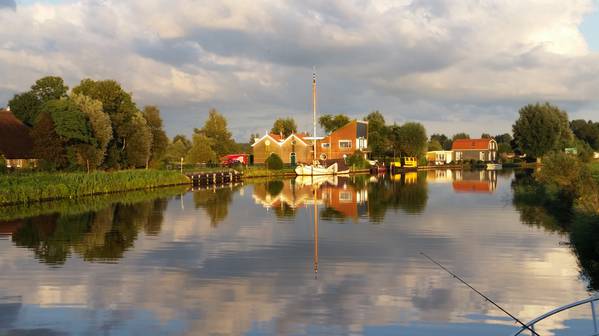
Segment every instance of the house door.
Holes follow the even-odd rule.
[[[296,154],[295,152],[291,152],[290,155],[290,162],[292,167],[295,167],[296,165]]]

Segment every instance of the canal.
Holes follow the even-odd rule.
[[[0,334],[36,335],[93,334],[120,335],[159,334],[232,335],[509,335],[517,328],[508,317],[420,255],[424,251],[523,320],[529,320],[553,308],[583,298],[594,293],[562,222],[546,209],[515,199],[516,173],[508,170],[499,172],[438,170],[391,177],[360,176],[310,179],[261,180],[214,189],[191,191],[175,188],[41,204],[0,208]],[[579,335],[580,329],[590,327],[588,308],[580,308],[561,314],[539,326],[542,335]]]

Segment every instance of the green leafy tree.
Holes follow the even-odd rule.
[[[163,122],[160,116],[160,110],[155,106],[145,106],[143,112],[145,118],[149,128],[152,134],[152,145],[151,149],[150,166],[157,167],[159,163],[165,156],[168,145],[169,140],[163,128]]]
[[[402,153],[408,156],[412,156],[419,157],[423,156],[426,150],[427,146],[427,138],[426,131],[423,125],[419,123],[410,122],[405,124],[400,128],[398,140],[400,149]]]
[[[169,162],[179,162],[181,158],[185,158],[192,146],[192,143],[183,135],[178,135],[174,137],[172,142],[168,145],[165,158]]]
[[[502,143],[509,144],[513,140],[512,136],[508,133],[503,133],[505,134],[497,135],[494,138],[498,144]]]
[[[68,143],[91,143],[95,141],[91,133],[91,127],[86,117],[72,100],[68,99],[63,99],[59,100],[52,100],[45,104],[42,109],[50,114],[54,123],[56,133],[64,140]]]
[[[108,145],[113,135],[112,125],[109,117],[103,110],[101,102],[86,96],[78,94],[73,94],[71,97],[72,101],[76,104],[79,109],[88,119],[91,126],[93,136],[96,141],[95,152],[93,156],[94,158],[92,165],[94,168],[100,166],[104,160],[107,152]],[[83,151],[87,151],[89,149],[82,149]]]
[[[459,133],[455,134],[452,138],[453,141],[460,139],[470,139],[470,135],[469,135],[466,133],[460,132],[462,133]]]
[[[273,124],[273,126],[271,130],[271,132],[277,134],[281,134],[285,137],[287,137],[292,134],[297,132],[297,126],[295,120],[292,118],[278,118]]]
[[[26,124],[32,126],[36,123],[41,107],[50,100],[55,100],[65,98],[68,88],[64,83],[63,78],[52,76],[48,76],[39,79],[31,86],[31,90],[14,96],[9,102],[11,109],[15,116]]]
[[[376,158],[384,157],[388,153],[391,148],[392,143],[389,138],[390,130],[385,124],[385,120],[382,114],[378,111],[373,111],[364,118],[365,121],[368,121],[368,145],[372,153],[372,156]]]
[[[486,133],[482,133],[481,135],[481,139],[492,139],[492,136],[490,134]]]
[[[428,149],[426,150],[431,151],[440,151],[444,149],[438,140],[430,140],[427,145]]]
[[[36,96],[41,103],[45,103],[51,100],[56,100],[67,97],[68,87],[64,83],[63,79],[59,77],[55,76],[49,76],[38,79],[31,88],[31,92]]]
[[[329,134],[334,131],[344,126],[350,122],[350,120],[348,116],[341,114],[335,116],[327,114],[320,117],[318,121],[320,126],[324,129],[327,134]]]
[[[180,141],[187,149],[191,148],[192,144],[190,140],[184,135],[179,134],[175,136],[172,141],[174,143]]]
[[[258,139],[260,139],[260,134],[256,133],[252,133],[251,135],[250,133],[250,138],[248,143],[250,146],[254,144],[254,142]]]
[[[105,113],[110,117],[113,131],[113,137],[108,146],[107,155],[104,166],[108,168],[113,168],[137,166],[142,166],[146,165],[150,155],[151,143],[151,134],[143,116],[136,106],[130,94],[124,91],[118,82],[111,80],[96,81],[89,79],[84,79],[77,87],[73,88],[73,93],[85,95],[101,102]],[[143,139],[138,137],[143,135]]]
[[[543,104],[525,105],[519,112],[520,116],[513,126],[513,131],[514,137],[519,147],[527,154],[535,158],[539,161],[542,156],[552,151],[562,149],[572,138],[572,134],[569,126],[567,114],[559,108],[548,103]]]
[[[186,157],[186,161],[190,163],[200,163],[215,162],[217,161],[217,157],[216,153],[212,149],[212,142],[213,140],[207,137],[203,134],[194,134],[193,138],[193,142],[192,146],[188,152]]]
[[[45,169],[61,169],[67,166],[68,162],[65,143],[61,137],[56,132],[53,120],[48,111],[40,114],[38,121],[32,129],[31,133],[34,143],[34,149],[33,147],[34,156],[40,160],[40,166]]]
[[[127,124],[127,125],[132,128],[126,131],[128,141],[125,144],[126,161],[124,161],[125,166],[130,167],[148,167],[151,154],[152,142],[152,133],[148,125],[146,120],[141,113],[135,113]]]
[[[24,123],[30,126],[33,126],[37,120],[39,113],[40,108],[42,104],[40,102],[35,95],[35,94],[30,91],[15,95],[8,103],[13,114],[20,120]]]
[[[210,109],[208,118],[202,128],[194,130],[196,134],[202,134],[211,140],[211,147],[218,157],[234,152],[236,149],[236,145],[228,128],[226,119],[215,109]]]
[[[432,142],[436,140],[437,141],[441,144],[443,150],[451,150],[452,146],[452,139],[450,139],[444,134],[439,134],[435,133],[437,134],[432,134],[430,137],[430,141]]]
[[[599,123],[593,123],[591,120],[587,121],[578,119],[570,122],[570,127],[576,137],[581,140],[589,144],[594,150],[599,150]]]
[[[49,114],[52,120],[55,132],[61,140],[67,153],[67,159],[71,167],[77,167],[89,169],[93,167],[96,161],[96,156],[97,140],[93,137],[92,128],[87,117],[73,100],[67,98],[65,99],[47,101],[42,108],[42,111]]]

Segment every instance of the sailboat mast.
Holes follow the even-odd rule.
[[[317,146],[316,145],[316,75],[315,70],[314,68],[313,77],[313,160],[316,161],[317,157],[316,150]]]

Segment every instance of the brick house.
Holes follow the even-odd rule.
[[[495,161],[497,158],[497,142],[493,139],[458,139],[453,142],[452,149],[454,153],[454,160],[459,161],[466,160]]]
[[[330,134],[318,140],[316,149],[317,153],[317,158],[321,160],[336,160],[343,159],[357,151],[367,152],[368,143],[368,122],[364,121],[354,120],[344,126],[336,130]]]
[[[0,109],[0,155],[3,155],[6,160],[6,166],[9,168],[17,168],[36,167],[37,161],[33,155],[33,140],[30,134],[30,128],[17,119],[11,111],[7,109]]]
[[[352,154],[358,150],[366,152],[368,144],[368,122],[355,120],[324,137],[310,137],[303,133],[292,134],[285,138],[277,134],[266,134],[262,138],[256,139],[252,147],[252,152],[254,156],[254,163],[260,164],[264,163],[267,157],[274,153],[281,157],[282,161],[287,164],[294,163],[311,163],[313,159],[313,141],[316,141],[316,157],[321,160],[338,160]]]
[[[259,139],[256,139],[252,147],[252,152],[254,156],[254,163],[263,164],[268,157],[273,153],[278,155],[282,160],[286,164],[311,161],[312,149],[312,142],[305,139],[307,135],[303,134],[292,134],[285,138],[280,135],[271,133],[266,135]]]

